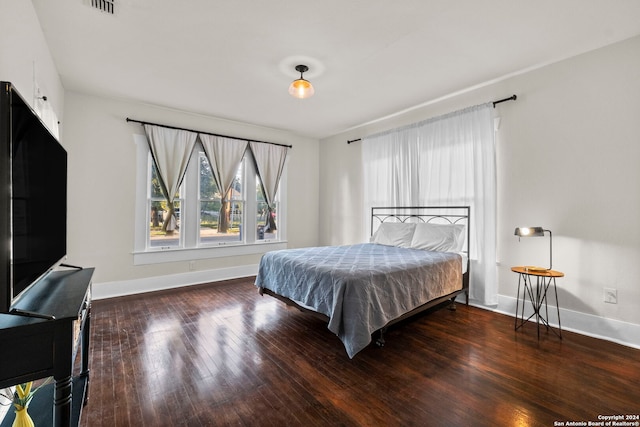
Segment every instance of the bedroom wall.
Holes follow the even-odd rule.
[[[189,271],[189,261],[172,262],[148,265],[134,265],[132,255],[134,240],[134,210],[136,174],[136,147],[133,134],[143,134],[143,128],[138,124],[125,122],[126,117],[158,123],[292,145],[287,162],[287,225],[288,247],[314,246],[318,244],[318,140],[296,136],[286,132],[152,106],[102,98],[73,92],[67,92],[65,107],[66,118],[64,143],[69,153],[69,191],[68,242],[69,263],[96,267],[94,278],[94,294],[100,297],[118,294],[223,279],[256,273],[260,254],[197,260],[195,271]]]
[[[47,96],[49,103],[60,121],[63,121],[64,90],[31,1],[3,0],[0,15],[0,80],[12,82],[20,93],[33,108],[36,88],[40,89],[40,93]]]
[[[322,244],[344,244],[362,241],[364,214],[361,195],[361,141],[348,145],[346,141],[383,130],[401,126],[469,106],[517,94],[518,100],[499,104],[494,113],[501,118],[496,142],[498,193],[497,262],[500,305],[491,309],[514,314],[517,276],[509,270],[512,265],[548,264],[549,239],[543,238],[518,239],[513,235],[515,226],[542,226],[553,231],[553,268],[564,272],[566,277],[558,281],[563,327],[640,347],[640,285],[633,270],[640,260],[640,184],[640,169],[637,164],[640,153],[640,37],[629,40],[450,96],[416,109],[322,140],[320,151],[320,197],[333,203],[321,203],[320,232]],[[617,289],[618,304],[604,303],[604,287]]]

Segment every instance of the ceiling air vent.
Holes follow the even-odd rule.
[[[114,13],[114,1],[116,0],[91,0],[91,6],[104,12],[106,12],[112,14]]]

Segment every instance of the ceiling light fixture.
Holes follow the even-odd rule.
[[[308,71],[308,66],[304,65],[297,65],[295,68],[296,71],[300,72],[300,78],[293,81],[289,88],[289,94],[294,97],[301,99],[310,98],[314,93],[314,89],[310,82],[303,78],[303,73]]]

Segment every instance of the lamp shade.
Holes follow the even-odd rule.
[[[539,237],[544,236],[544,229],[541,227],[519,227],[515,229],[515,233],[514,234],[519,237]]]
[[[294,97],[301,99],[310,98],[314,93],[314,88],[310,82],[302,78],[294,80],[289,87],[289,94]]]
[[[311,83],[303,78],[303,73],[308,71],[309,68],[305,65],[297,65],[295,68],[296,71],[300,72],[300,78],[293,81],[289,87],[289,94],[294,97],[301,99],[310,98],[314,93],[314,89]]]

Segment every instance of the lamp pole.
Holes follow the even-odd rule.
[[[549,270],[552,270],[552,234],[551,230],[544,230],[544,231],[549,233],[550,237],[550,265]]]

